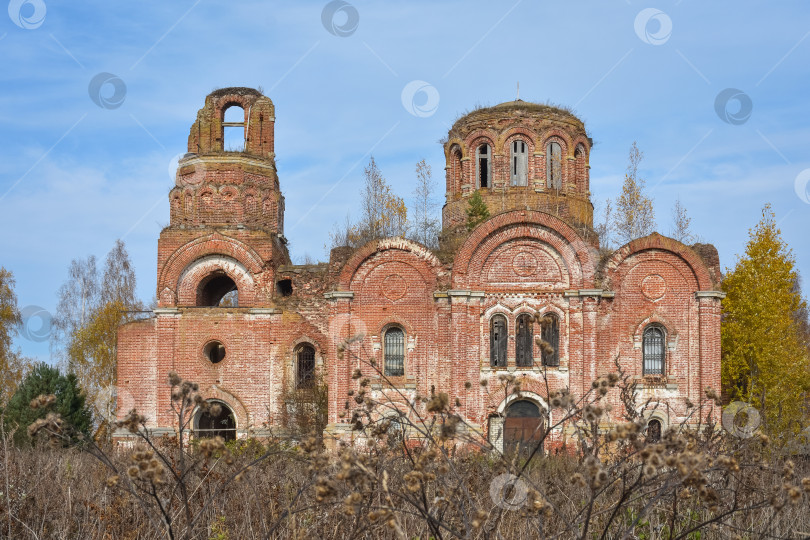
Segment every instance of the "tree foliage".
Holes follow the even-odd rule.
[[[60,300],[57,308],[56,325],[59,330],[55,338],[63,364],[69,373],[74,374],[87,395],[88,402],[105,417],[113,411],[116,379],[116,352],[118,327],[133,318],[131,311],[142,310],[144,305],[136,298],[135,288],[136,282],[135,272],[122,240],[118,240],[105,259],[104,270],[100,278],[95,266],[95,258],[91,256],[84,260],[73,260],[69,268],[69,277],[60,290]]]
[[[431,168],[423,158],[416,165],[417,184],[413,194],[415,199],[412,238],[423,245],[431,249],[438,249],[438,236],[440,229],[440,222],[435,213],[437,205],[434,199],[434,193],[436,188]]]
[[[30,405],[38,397],[44,395],[52,395],[56,398],[53,408],[72,429],[75,434],[89,435],[93,415],[86,405],[84,393],[80,389],[76,378],[73,374],[64,375],[55,367],[40,363],[26,376],[9,402],[5,412],[5,420],[11,429],[15,429],[14,436],[15,443],[26,446],[31,444],[27,428],[35,421],[46,416],[47,412],[44,408],[35,408]],[[72,440],[76,442],[76,435]]]
[[[472,230],[481,223],[489,219],[490,215],[488,208],[479,191],[475,191],[468,201],[468,206],[466,210],[467,218],[467,229],[471,231]]]
[[[810,368],[807,345],[802,338],[802,323],[798,316],[806,310],[806,304],[797,291],[798,275],[794,267],[794,259],[774,221],[774,215],[769,205],[763,209],[761,221],[750,233],[744,256],[738,258],[735,268],[728,270],[722,288],[728,294],[723,303],[722,340],[722,381],[732,399],[748,402],[762,411],[767,429],[774,433],[788,429],[795,430],[802,415],[802,408],[810,386]]]
[[[20,352],[13,348],[13,339],[17,336],[21,318],[14,289],[15,281],[12,273],[4,268],[0,267],[0,406],[6,403],[12,395],[25,374],[30,368],[30,361],[22,356]]]
[[[697,241],[696,235],[693,234],[690,227],[691,219],[688,215],[686,208],[681,203],[679,199],[677,199],[672,211],[672,238],[673,238],[685,244],[691,244]]]
[[[646,181],[639,176],[639,166],[643,158],[643,154],[634,140],[629,153],[628,164],[622,191],[615,204],[614,225],[613,229],[621,241],[625,243],[652,233],[655,227],[655,218],[652,200],[644,193]]]
[[[331,234],[333,247],[344,245],[358,247],[372,240],[397,236],[404,237],[408,232],[407,210],[404,200],[393,193],[372,156],[368,165],[364,170],[364,185],[362,193],[360,220],[353,225],[348,217],[344,226],[338,226]]]

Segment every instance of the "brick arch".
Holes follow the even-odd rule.
[[[468,149],[464,141],[456,137],[453,137],[446,142],[444,148],[444,152],[447,161],[451,158],[451,154],[454,147],[458,146],[461,152],[461,157],[464,158],[469,156]]]
[[[178,278],[176,285],[178,304],[183,306],[196,305],[198,289],[202,281],[213,274],[224,273],[233,280],[237,287],[239,295],[239,307],[249,307],[255,303],[256,291],[256,284],[254,278],[247,268],[234,258],[215,254],[205,256],[194,261],[186,267]]]
[[[586,164],[589,162],[589,157],[591,149],[590,144],[587,138],[583,135],[579,135],[573,139],[571,148],[572,146],[573,150],[572,155],[573,156],[578,146],[582,145],[585,151]]]
[[[571,288],[589,288],[593,287],[594,266],[591,260],[588,246],[570,226],[552,215],[536,211],[522,211],[518,210],[500,214],[478,226],[464,243],[454,259],[452,281],[454,287],[475,286],[471,281],[474,272],[481,271],[470,266],[475,255],[482,249],[488,249],[487,255],[508,241],[523,238],[531,238],[548,244],[558,252],[568,267]],[[532,226],[545,228],[551,231],[553,238],[541,238],[532,230]]]
[[[573,157],[573,150],[575,146],[571,137],[567,132],[557,128],[552,128],[544,131],[538,138],[538,142],[542,141],[543,152],[545,153],[547,145],[555,138],[560,139],[565,151],[562,157]]]
[[[663,327],[665,331],[665,336],[667,343],[671,340],[677,340],[679,333],[675,325],[669,320],[657,313],[652,313],[642,317],[636,321],[634,330],[632,333],[632,338],[634,343],[641,343],[644,330],[650,325],[657,325]]]
[[[669,252],[683,260],[691,270],[700,290],[712,290],[714,285],[707,267],[700,256],[691,249],[675,239],[665,237],[657,233],[653,233],[645,237],[634,240],[616,250],[604,265],[605,283],[606,288],[613,288],[613,283],[617,276],[618,271],[624,262],[633,255],[648,250],[659,250]]]
[[[437,257],[426,248],[415,242],[404,238],[397,237],[371,241],[357,250],[344,266],[338,278],[338,289],[343,290],[349,290],[353,279],[355,275],[362,265],[376,254],[391,250],[402,251],[413,255],[424,262],[424,266],[420,268],[414,265],[414,267],[427,284],[436,281],[441,264]]]
[[[508,129],[500,134],[498,141],[498,145],[502,152],[508,154],[508,145],[511,143],[511,139],[518,137],[525,137],[525,142],[529,145],[533,152],[536,151],[538,137],[535,131],[522,126],[516,126]]]
[[[177,249],[165,262],[158,276],[158,290],[162,291],[166,288],[175,290],[180,276],[185,269],[193,262],[208,255],[223,255],[231,257],[243,265],[250,273],[255,275],[261,273],[264,263],[261,257],[249,246],[235,239],[216,233],[194,239]]]
[[[464,141],[464,143],[470,155],[474,156],[475,154],[474,149],[481,145],[483,141],[486,141],[492,149],[493,153],[498,147],[497,145],[498,137],[495,133],[489,130],[477,129],[468,134]]]
[[[237,433],[241,430],[246,430],[250,423],[250,416],[246,407],[242,401],[234,394],[214,384],[201,392],[206,400],[213,400],[220,401],[228,406],[233,413],[235,418]],[[193,415],[195,418],[199,412],[199,408],[196,408]]]

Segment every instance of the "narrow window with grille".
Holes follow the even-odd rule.
[[[476,155],[478,184],[477,188],[486,188],[490,187],[490,152],[488,144],[483,144],[477,148]]]
[[[542,356],[544,366],[559,366],[559,319],[554,313],[549,313],[543,316],[541,327],[542,327],[541,336],[542,340],[550,346],[543,348]]]
[[[664,375],[664,369],[665,356],[664,333],[660,327],[652,326],[644,330],[642,347],[643,353],[643,375]]]
[[[502,315],[495,315],[490,322],[490,362],[492,367],[507,367],[507,326],[505,317]]]
[[[303,345],[297,350],[296,367],[296,386],[299,388],[310,388],[314,385],[315,371],[315,351],[313,347],[309,345]]]
[[[516,367],[531,367],[533,364],[533,338],[532,317],[526,313],[518,317],[517,321],[516,344]]]
[[[404,332],[399,328],[391,328],[385,332],[384,341],[384,372],[386,376],[404,376],[405,340]]]

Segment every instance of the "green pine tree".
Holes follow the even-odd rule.
[[[15,444],[22,446],[30,446],[32,442],[28,435],[28,426],[39,418],[43,418],[50,412],[55,412],[61,415],[72,435],[73,442],[78,442],[78,434],[89,436],[92,422],[92,414],[85,402],[85,396],[78,386],[76,377],[72,374],[62,375],[57,368],[40,363],[25,377],[10,400],[4,412],[6,425],[8,430],[16,429],[14,436]],[[49,395],[54,394],[56,401],[51,407],[34,409],[30,407],[31,401],[41,395]]]
[[[466,209],[467,219],[467,228],[471,231],[478,225],[489,219],[490,213],[479,191],[475,191],[468,201],[468,208]]]

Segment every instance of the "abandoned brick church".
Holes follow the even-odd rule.
[[[561,109],[517,100],[471,112],[454,123],[445,142],[446,190],[440,250],[434,251],[404,238],[386,238],[358,248],[334,248],[327,263],[292,266],[283,233],[285,208],[275,164],[273,102],[253,89],[227,88],[209,94],[190,131],[187,154],[180,160],[170,198],[171,220],[158,239],[157,276],[158,305],[151,317],[126,324],[119,331],[118,361],[119,411],[137,408],[158,432],[171,432],[169,371],[199,383],[203,395],[223,405],[218,418],[199,411],[192,426],[199,433],[241,437],[281,426],[290,392],[322,379],[328,387],[328,433],[340,437],[351,431],[343,412],[358,360],[337,350],[347,337],[363,334],[354,347],[384,370],[388,383],[364,368],[374,395],[429,395],[431,387],[459,398],[462,417],[499,447],[528,435],[519,429],[501,429],[505,418],[545,418],[549,391],[567,387],[582,396],[597,377],[615,370],[615,360],[638,382],[639,399],[658,404],[647,420],[655,431],[684,420],[686,399],[699,404],[707,387],[720,389],[720,321],[719,262],[715,247],[701,243],[690,247],[655,233],[607,253],[599,249],[590,197],[589,162],[592,143],[580,119]],[[469,232],[465,225],[469,198],[476,190],[484,198],[492,217]],[[493,389],[503,373],[521,380],[521,393],[506,395]],[[244,147],[225,146],[225,130],[244,132]],[[534,338],[539,335],[552,347],[541,347]],[[533,315],[547,316],[541,326]]]

